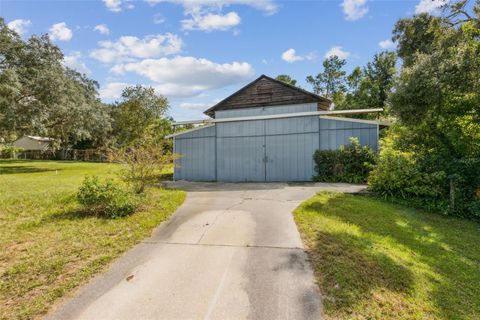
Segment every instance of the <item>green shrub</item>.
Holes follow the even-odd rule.
[[[480,158],[468,158],[451,162],[447,167],[449,172],[448,181],[452,183],[453,191],[449,196],[453,196],[453,203],[450,209],[450,213],[463,217],[480,219]]]
[[[368,183],[371,190],[386,198],[392,198],[408,199],[413,201],[419,205],[428,209],[437,209],[445,207],[446,203],[442,198],[442,190],[441,186],[446,177],[445,172],[425,173],[421,171],[413,153],[401,151],[394,149],[388,140],[383,140],[380,153],[376,164],[370,173],[368,179]]]
[[[131,214],[138,208],[140,203],[139,198],[132,192],[124,189],[115,184],[112,180],[106,180],[102,183],[97,176],[86,177],[81,186],[77,194],[77,201],[84,206],[87,211],[93,214],[110,218],[122,217]]]
[[[445,214],[460,216],[472,219],[480,219],[480,158],[452,160],[433,152],[426,152],[421,150],[409,151],[404,147],[405,133],[396,129],[390,131],[388,135],[382,139],[380,152],[377,161],[368,178],[369,188],[383,197],[393,200],[407,201],[411,205],[418,206],[429,210],[441,212]]]
[[[0,158],[5,159],[12,159],[16,158],[17,154],[21,153],[25,149],[21,148],[18,148],[11,145],[3,145],[5,146],[0,146]]]
[[[314,154],[315,169],[317,174],[314,178],[315,181],[328,182],[337,182],[360,183],[366,182],[371,167],[375,162],[375,154],[369,146],[361,146],[358,139],[351,137],[349,145],[343,146],[338,150],[317,150]]]
[[[163,141],[158,141],[154,143],[147,141],[144,143],[110,150],[109,157],[110,161],[119,163],[123,166],[119,173],[120,178],[134,189],[137,194],[143,193],[146,187],[151,184],[160,180],[164,171],[167,166],[172,165],[173,161],[177,156],[173,154],[168,150],[169,146]]]

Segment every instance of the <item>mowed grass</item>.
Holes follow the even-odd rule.
[[[480,319],[480,223],[437,215],[389,203],[367,196],[359,196],[336,193],[320,193],[299,206],[294,213],[296,222],[307,248],[324,301],[326,319]]]
[[[146,193],[145,204],[140,211],[128,217],[113,219],[106,219],[86,216],[82,214],[75,199],[75,193],[86,175],[97,175],[101,177],[114,177],[119,167],[113,164],[43,161],[0,161],[0,319],[24,319],[37,318],[46,313],[49,308],[56,300],[104,269],[109,262],[151,234],[153,228],[168,218],[183,201],[185,196],[183,191],[149,188]]]

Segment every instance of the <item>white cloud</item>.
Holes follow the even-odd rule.
[[[367,14],[369,9],[366,5],[367,0],[343,0],[342,4],[340,5],[343,7],[343,11],[345,15],[345,19],[350,21],[354,21],[359,19],[361,18],[366,14]]]
[[[316,55],[314,53],[310,53],[306,55],[300,56],[302,55],[297,55],[296,50],[292,48],[289,49],[282,53],[281,58],[285,61],[291,63],[298,61],[307,60],[314,60],[316,59]]]
[[[231,5],[245,5],[253,7],[264,12],[268,15],[274,14],[278,11],[278,7],[274,0],[144,0],[152,5],[162,2],[168,2],[177,4],[182,5],[187,13],[198,12],[205,8],[211,8],[221,10],[223,7]]]
[[[208,103],[195,103],[185,102],[180,104],[180,107],[184,109],[198,111],[203,111],[209,108],[210,105],[206,104]]]
[[[182,20],[182,28],[185,30],[200,30],[204,31],[221,30],[227,30],[232,27],[236,26],[241,23],[241,18],[237,13],[232,11],[224,15],[220,14],[215,14],[209,13],[204,15],[200,14],[193,14],[191,18],[189,19]]]
[[[110,33],[110,31],[107,25],[105,24],[99,24],[94,27],[94,30],[98,32],[103,35],[109,35]]]
[[[152,35],[140,39],[134,36],[126,36],[120,37],[116,42],[108,41],[100,41],[99,44],[101,48],[92,50],[90,57],[106,63],[118,63],[126,61],[132,61],[136,58],[142,59],[149,58],[153,58],[178,53],[180,52],[183,46],[183,41],[176,35],[169,33],[164,34]]]
[[[100,98],[105,99],[118,99],[121,95],[122,92],[124,88],[128,87],[130,84],[122,82],[111,82],[104,85],[106,86],[101,86],[99,90],[99,94]]]
[[[7,24],[8,28],[15,31],[16,32],[20,35],[22,35],[27,32],[27,28],[31,25],[31,21],[29,20],[21,19],[18,19],[11,21]]]
[[[118,12],[120,12],[122,9],[122,0],[102,0],[109,11]]]
[[[51,26],[50,30],[49,28],[50,37],[53,41],[57,40],[62,41],[70,41],[73,35],[72,31],[68,28],[66,23],[64,22],[60,22],[62,23],[57,23]]]
[[[392,50],[396,48],[396,44],[390,39],[386,39],[386,40],[381,41],[377,44],[383,49],[388,50]]]
[[[420,0],[420,2],[416,5],[415,10],[415,14],[426,13],[433,13],[437,12],[440,7],[448,3],[450,1],[448,0]]]
[[[165,22],[166,20],[163,16],[162,14],[158,13],[154,15],[153,20],[154,24],[161,24]]]
[[[89,69],[83,61],[81,61],[82,56],[80,52],[76,51],[71,54],[66,56],[64,56],[64,60],[63,63],[65,66],[75,70],[81,73],[88,74],[92,72]]]
[[[330,58],[328,57],[336,56],[340,58],[341,59],[348,59],[351,55],[351,53],[344,50],[342,46],[334,46],[327,51],[325,55],[325,58]]]
[[[250,64],[243,62],[236,62],[221,64],[216,63],[209,60],[192,57],[177,56],[173,58],[147,59],[137,62],[116,65],[112,68],[112,72],[120,74],[131,72],[144,76],[155,83],[154,87],[158,92],[167,96],[182,97],[194,96],[206,90],[216,89],[230,85],[244,82],[251,79],[254,74],[254,70]]]
[[[282,59],[290,63],[303,60],[303,57],[296,55],[296,50],[292,48],[289,49],[282,53],[282,56],[281,54]]]
[[[114,12],[119,12],[123,10],[124,8],[129,9],[134,9],[134,7],[135,7],[133,3],[130,3],[134,0],[102,0],[108,10]]]
[[[244,5],[253,7],[264,12],[268,15],[276,14],[278,8],[274,0],[144,0],[152,5],[162,2],[167,2],[182,5],[184,9],[184,15],[189,18],[182,20],[182,28],[185,30],[200,30],[204,31],[221,30],[227,30],[240,24],[241,19],[237,12],[233,11],[226,14],[222,13],[223,8],[232,5]]]

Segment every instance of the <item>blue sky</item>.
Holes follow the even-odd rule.
[[[397,20],[421,12],[434,12],[443,0],[427,0],[377,1],[371,0],[289,1],[267,0],[156,0],[134,1],[125,0],[81,1],[27,1],[0,0],[0,14],[12,28],[26,38],[33,34],[49,34],[52,39],[64,52],[66,65],[85,73],[100,83],[100,97],[106,102],[115,101],[126,85],[141,84],[154,86],[158,92],[168,97],[171,105],[170,114],[177,120],[201,118],[204,110],[262,74],[273,76],[284,73],[291,75],[304,89],[310,89],[305,76],[317,74],[321,69],[322,60],[331,53],[347,59],[347,70],[366,64],[376,52],[395,49],[395,45],[390,40],[392,27]]]

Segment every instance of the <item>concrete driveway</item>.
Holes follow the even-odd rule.
[[[113,263],[108,272],[94,279],[71,299],[60,306],[46,318],[52,319],[320,319],[322,312],[321,298],[294,222],[291,213],[302,201],[322,190],[357,192],[365,187],[340,184],[290,184],[278,183],[256,184],[200,183],[176,182],[172,187],[179,187],[188,191],[187,199],[170,220],[159,227],[151,238],[147,239]]]

